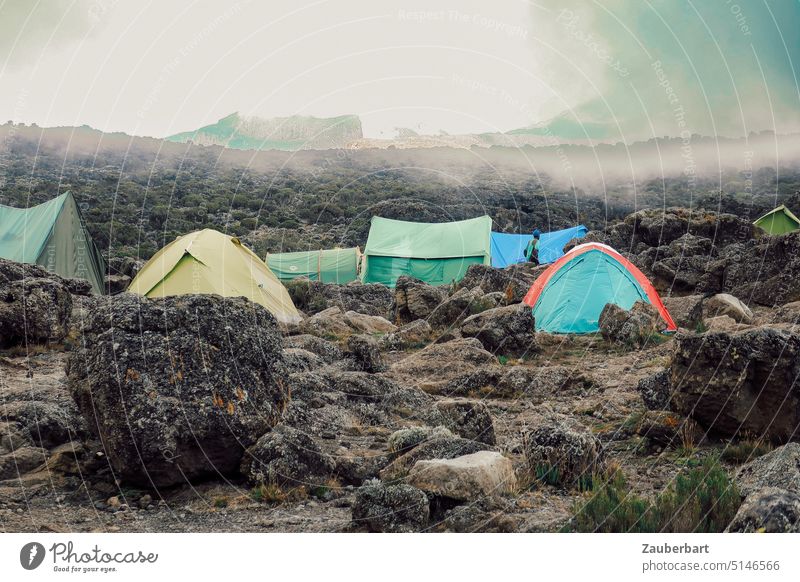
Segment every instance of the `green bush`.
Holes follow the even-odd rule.
[[[661,493],[652,501],[637,495],[630,490],[621,472],[617,471],[595,489],[585,502],[576,504],[573,510],[574,517],[570,525],[577,532],[631,532],[635,533],[662,532],[676,533],[685,532],[713,533],[723,531],[733,518],[741,502],[741,497],[735,485],[715,459],[707,459],[704,463],[681,474]]]

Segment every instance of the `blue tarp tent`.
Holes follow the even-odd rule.
[[[525,261],[524,252],[533,235],[529,234],[522,235],[491,232],[491,244],[492,266],[501,268]],[[540,264],[547,264],[557,261],[563,254],[563,248],[571,239],[584,237],[589,230],[583,225],[542,234],[540,239],[539,258]]]

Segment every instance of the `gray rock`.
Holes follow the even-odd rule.
[[[505,304],[520,303],[538,275],[544,267],[538,267],[532,264],[522,263],[503,269],[498,269],[488,265],[478,264],[470,265],[464,277],[459,283],[459,287],[468,289],[480,287],[484,293],[502,293],[505,298]]]
[[[366,334],[360,334],[351,336],[347,339],[347,353],[353,366],[353,369],[369,373],[376,373],[384,371],[386,367],[380,351],[380,345],[376,339]]]
[[[397,279],[394,295],[395,307],[397,320],[402,323],[410,322],[419,319],[426,319],[445,298],[446,294],[444,289],[429,285],[419,280],[404,275]]]
[[[11,402],[7,404],[5,410],[6,418],[13,419],[16,423],[19,431],[32,443],[45,448],[52,448],[58,445],[82,438],[86,435],[86,427],[74,402],[67,399],[53,398],[47,401],[27,401]]]
[[[375,479],[366,483],[358,489],[352,509],[352,518],[355,526],[364,528],[371,532],[410,533],[420,531],[426,527],[429,517],[429,505],[427,497],[422,491],[406,484],[386,485]]]
[[[484,450],[492,450],[491,446],[475,441],[458,437],[449,437],[444,436],[427,439],[397,458],[380,472],[382,480],[391,481],[404,478],[415,464],[420,460],[441,459],[450,459]]]
[[[736,332],[709,332],[702,334],[679,334],[676,339],[671,366],[672,401],[676,411],[693,418],[709,431],[724,437],[733,437],[750,434],[776,442],[784,442],[797,437],[797,428],[800,423],[800,396],[797,379],[800,374],[800,334],[786,330],[760,327]]]
[[[241,471],[251,483],[272,483],[282,486],[304,486],[311,487],[318,486],[326,482],[334,472],[335,466],[333,459],[322,451],[316,442],[306,433],[288,426],[278,425],[270,432],[264,435],[252,446],[248,448],[242,460]]]
[[[638,301],[627,311],[613,303],[606,304],[599,317],[599,328],[604,339],[631,347],[644,347],[652,337],[666,327],[657,310],[650,304],[643,301]]]
[[[100,435],[113,468],[124,481],[151,486],[168,486],[210,474],[227,474],[237,471],[245,449],[279,420],[287,398],[286,386],[273,375],[281,364],[282,348],[276,320],[266,309],[243,298],[224,298],[212,295],[190,295],[152,300],[131,294],[119,294],[98,309],[86,331],[84,340],[70,356],[68,381],[70,389],[90,427]]]
[[[386,335],[380,340],[383,348],[389,350],[399,350],[422,346],[430,340],[433,331],[429,323],[423,319],[419,319],[409,323],[401,327],[394,332]]]
[[[470,400],[445,399],[437,402],[436,407],[442,414],[447,428],[460,437],[484,443],[488,445],[496,445],[496,440],[494,426],[492,418],[487,406],[483,403]]]
[[[490,309],[469,317],[463,322],[460,328],[461,334],[466,337],[473,337],[479,340],[488,351],[499,354],[520,356],[533,355],[539,351],[535,336],[535,322],[529,306],[521,304]]]
[[[38,467],[44,463],[46,459],[46,455],[43,449],[34,447],[22,447],[5,454],[0,454],[0,481],[17,478],[22,475]]]
[[[408,474],[407,483],[433,496],[466,501],[489,495],[501,495],[510,493],[516,489],[516,478],[511,461],[499,453],[491,451],[482,451],[450,459],[419,460]]]
[[[724,316],[730,317],[738,323],[751,324],[753,321],[753,313],[743,302],[734,296],[726,293],[721,293],[711,296],[703,301],[702,306],[703,319],[708,319],[713,317]]]
[[[524,435],[524,450],[528,465],[535,474],[548,474],[548,479],[566,485],[579,487],[584,480],[591,479],[594,474],[602,472],[604,465],[604,455],[602,445],[598,439],[584,427],[564,419],[547,419],[544,424],[533,429]]]
[[[302,335],[291,336],[284,338],[284,345],[288,348],[295,348],[305,350],[319,356],[327,365],[341,360],[343,355],[341,350],[335,343],[313,335],[307,334],[300,334]]]
[[[672,391],[670,369],[663,369],[653,374],[638,381],[637,390],[640,394],[645,405],[650,410],[668,410],[670,407],[670,401]]]
[[[452,438],[456,437],[447,428],[440,426],[435,427],[427,426],[418,426],[400,429],[391,434],[387,442],[387,448],[392,458],[395,458],[407,452],[425,441],[435,438]]]
[[[800,533],[800,494],[773,487],[767,487],[749,495],[742,504],[726,531],[740,533]]]
[[[461,288],[441,302],[433,311],[428,318],[428,322],[434,327],[443,327],[456,326],[469,316],[482,312],[496,306],[494,301],[484,299],[485,295],[480,287],[469,288]]]
[[[800,443],[789,443],[749,462],[741,467],[736,474],[735,482],[739,490],[743,495],[748,496],[766,487],[776,487],[793,493],[800,494]]]
[[[69,321],[72,310],[72,297],[60,279],[39,277],[11,280],[4,283],[0,280],[0,346],[23,345],[46,342],[55,342],[64,339],[69,330]],[[12,269],[8,269],[5,274],[10,276],[16,273]]]
[[[702,304],[704,296],[699,294],[684,296],[676,296],[662,297],[663,303],[675,322],[678,326],[686,329],[693,330],[701,323],[703,318],[702,311]]]
[[[322,358],[311,352],[300,348],[286,348],[283,352],[284,365],[289,373],[314,371],[326,365]]]

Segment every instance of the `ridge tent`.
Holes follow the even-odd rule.
[[[358,276],[358,265],[360,257],[360,253],[358,247],[343,248],[285,253],[268,253],[265,261],[270,269],[282,282],[287,281],[300,277],[306,277],[311,280],[326,283],[345,284],[356,280]]]
[[[299,321],[300,317],[286,289],[258,256],[235,238],[211,229],[204,229],[179,237],[158,251],[141,269],[129,286],[128,291],[152,298],[188,294],[215,294],[225,297],[243,296],[265,307],[281,322],[289,323]]]
[[[90,283],[94,292],[100,294],[104,293],[105,261],[85,227],[78,207],[71,193],[67,192],[49,201],[29,208],[18,208],[0,205],[0,257],[22,263],[35,263],[60,276],[85,279]]]
[[[364,260],[361,280],[365,283],[380,283],[394,288],[398,276],[409,275],[432,285],[442,285],[461,280],[471,264],[490,264],[491,245],[490,240],[491,218],[486,216],[460,221],[444,223],[420,223],[395,220],[374,216],[372,220],[364,255]]]
[[[491,232],[491,255],[493,267],[502,268],[525,261],[525,250],[533,234],[511,234]],[[540,236],[539,259],[540,264],[548,264],[554,262],[563,255],[563,248],[570,240],[583,237],[587,234],[588,230],[583,224],[570,228],[544,233]]]
[[[606,304],[613,303],[627,310],[637,301],[646,301],[657,309],[667,326],[665,331],[676,331],[676,326],[652,284],[638,268],[610,247],[599,243],[585,243],[574,248],[545,270],[536,280],[522,302],[532,307],[537,329],[553,333],[587,333],[599,331],[599,316]]]
[[[800,228],[800,220],[787,208],[783,204],[758,219],[752,224],[761,228],[771,235],[777,235],[791,232]]]

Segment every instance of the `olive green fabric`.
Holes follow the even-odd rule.
[[[491,220],[487,215],[474,219],[445,223],[418,223],[373,217],[367,243],[364,252],[364,261],[361,280],[366,283],[380,283],[393,288],[399,275],[408,275],[433,285],[449,284],[462,278],[470,264],[491,264]]]
[[[64,277],[74,277],[88,280],[95,293],[104,293],[105,261],[84,226],[79,209],[71,193],[67,192],[45,203],[29,208],[16,208],[0,205],[0,257],[19,262],[39,264],[49,271]]]
[[[282,281],[287,281],[300,277],[306,277],[313,281],[320,281],[324,283],[345,284],[356,280],[358,275],[358,263],[360,255],[358,248],[349,248],[286,253],[267,254],[266,262],[271,271]]]
[[[159,297],[190,294],[215,294],[226,297],[243,296],[265,307],[281,322],[291,323],[300,321],[300,317],[286,289],[269,269],[266,264],[236,238],[211,229],[205,229],[182,236],[158,251],[142,268],[130,285],[128,291],[149,297]]]
[[[783,204],[775,209],[756,220],[754,224],[772,235],[784,234],[796,230],[800,227],[800,220],[788,209]]]

